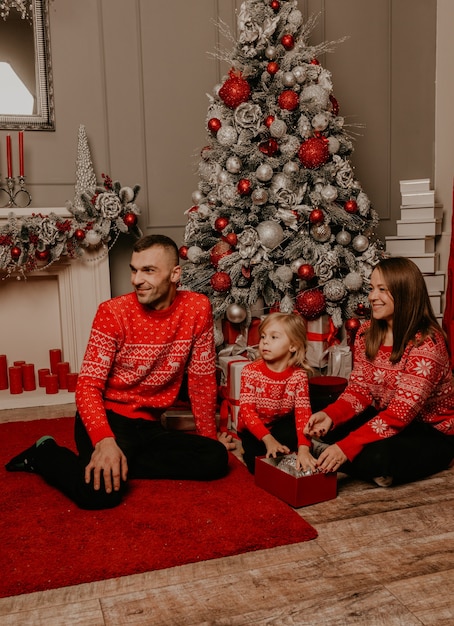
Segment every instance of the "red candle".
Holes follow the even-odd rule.
[[[45,376],[45,382],[46,394],[57,394],[58,392],[58,378],[57,374],[50,374]]]
[[[23,144],[24,137],[24,133],[23,131],[19,131],[18,135],[19,155],[19,172],[20,176],[24,176],[24,142]]]
[[[68,392],[74,392],[76,389],[78,377],[78,373],[68,373],[67,376],[67,386]]]
[[[49,351],[50,361],[50,367],[52,374],[57,374],[57,364],[62,361],[62,353],[60,349],[52,349]]]
[[[11,136],[7,134],[6,138],[7,158],[7,176],[11,178],[12,176],[12,159],[11,140]]]
[[[67,389],[67,376],[69,372],[70,368],[70,366],[69,362],[59,362],[57,365],[57,371],[59,388],[62,389]]]
[[[45,377],[51,373],[51,372],[49,368],[40,368],[42,369],[38,369],[38,378],[39,386],[41,387],[45,387],[46,385]]]
[[[7,364],[7,356],[5,355],[0,355],[0,390],[3,390],[8,389],[8,385]]]
[[[22,367],[23,385],[24,391],[32,391],[36,389],[35,368],[34,364],[30,363],[26,363],[20,367]]]
[[[12,366],[8,368],[9,373],[10,387],[10,394],[19,394],[23,392],[22,377],[22,370],[21,366]]]

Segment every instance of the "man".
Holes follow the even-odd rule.
[[[70,497],[80,508],[93,509],[109,508],[119,504],[127,486],[127,478],[157,478],[211,480],[224,476],[228,470],[228,450],[234,447],[230,436],[216,433],[215,416],[216,395],[215,354],[211,305],[207,296],[177,289],[182,270],[178,263],[178,249],[174,241],[163,235],[147,235],[135,242],[130,264],[133,292],[101,303],[96,314],[78,380],[76,395],[75,439],[79,455],[58,445],[52,437],[45,436],[6,465],[6,470],[35,472]],[[161,423],[161,416],[176,400],[186,371],[188,390],[197,434],[166,430]]]

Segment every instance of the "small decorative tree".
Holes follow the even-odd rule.
[[[192,194],[193,206],[188,210],[184,244],[179,255],[185,260],[182,283],[185,287],[207,294],[212,302],[215,319],[224,319],[249,326],[253,316],[270,308],[287,312],[296,311],[311,321],[326,312],[337,329],[350,319],[352,328],[368,311],[367,296],[369,277],[383,247],[374,235],[378,217],[355,175],[349,159],[353,146],[335,97],[330,73],[320,65],[317,57],[331,49],[331,44],[308,45],[308,36],[316,21],[312,18],[305,23],[295,0],[245,0],[238,15],[239,37],[227,59],[231,66],[229,74],[210,96],[207,117],[208,142],[201,152],[198,189]],[[222,344],[218,326],[217,344]]]

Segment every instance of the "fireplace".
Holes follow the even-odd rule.
[[[58,348],[62,350],[62,359],[70,363],[71,371],[78,372],[84,353],[94,315],[99,304],[110,297],[109,260],[103,248],[84,253],[83,259],[72,259],[62,258],[45,269],[27,274],[26,278],[13,276],[7,278],[0,273],[0,354],[6,354],[10,365],[19,360],[35,364],[35,370],[49,367],[49,349]],[[38,375],[36,391],[25,391],[20,394],[10,394],[9,390],[0,390],[0,409],[6,409],[72,403],[74,399],[74,393],[60,390],[58,394],[46,394],[44,389],[38,387]],[[51,212],[67,217],[71,216],[64,208],[40,209],[35,208],[14,210],[15,215],[36,213],[47,214]],[[0,226],[7,215],[11,209],[0,209]]]

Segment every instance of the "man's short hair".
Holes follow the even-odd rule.
[[[143,236],[136,241],[133,246],[133,252],[140,252],[148,249],[154,246],[160,246],[170,252],[174,257],[175,265],[178,265],[179,261],[179,252],[178,248],[176,244],[171,238],[164,235],[156,234],[152,234]]]

